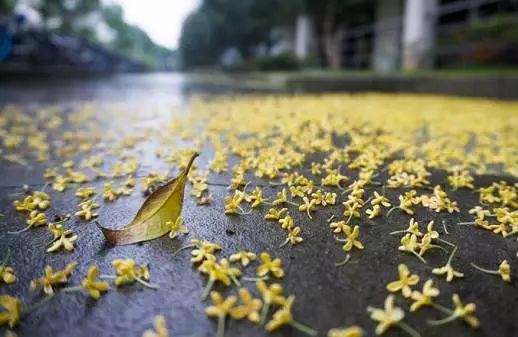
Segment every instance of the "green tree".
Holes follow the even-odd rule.
[[[88,15],[99,11],[102,5],[100,0],[72,0],[68,1],[60,0],[42,0],[34,3],[34,7],[41,15],[45,23],[48,23],[52,21],[58,23],[58,26],[54,29],[58,32],[63,34],[76,36],[87,39],[95,39],[96,35],[92,28],[85,25],[79,24],[80,20],[84,18]]]
[[[11,14],[14,9],[14,8],[16,1],[14,0],[1,0],[0,3],[0,16]]]
[[[224,44],[224,37],[213,28],[218,25],[214,22],[215,18],[210,16],[203,11],[198,11],[189,15],[184,22],[182,27],[182,31],[179,43],[180,61],[185,68],[191,68],[207,66],[216,64]]]
[[[333,69],[341,68],[342,64],[343,46],[344,38],[348,27],[363,23],[372,22],[374,13],[374,5],[375,1],[371,0],[307,0],[305,9],[306,13],[312,17],[315,24],[320,51],[325,61],[325,65]]]

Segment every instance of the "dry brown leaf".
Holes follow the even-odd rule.
[[[114,245],[122,245],[135,243],[154,239],[164,235],[170,231],[165,222],[170,221],[174,222],[180,216],[182,208],[183,202],[185,184],[187,180],[187,175],[194,160],[199,154],[194,152],[186,168],[175,178],[169,181],[149,195],[143,203],[135,217],[131,223],[120,229],[110,229],[97,224],[108,241]]]

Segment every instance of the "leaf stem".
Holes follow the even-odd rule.
[[[390,209],[389,210],[386,215],[388,218],[392,212],[396,209],[400,208],[400,206],[395,206]]]
[[[291,320],[289,323],[290,325],[301,332],[302,332],[310,336],[315,336],[319,333],[317,331],[301,323],[294,320]]]
[[[79,285],[80,286],[73,286],[60,289],[60,292],[68,293],[69,292],[78,292],[83,290],[83,287]]]
[[[3,269],[7,264],[8,261],[10,257],[10,247],[8,246],[6,250],[6,253],[0,265],[0,270],[4,270]]]
[[[399,230],[395,231],[389,233],[389,235],[393,235],[401,233],[407,233],[407,229],[403,230]]]
[[[212,289],[214,282],[214,280],[209,279],[209,280],[202,293],[201,298],[202,301],[205,300]]]
[[[498,270],[492,270],[486,269],[477,265],[474,263],[470,263],[471,266],[480,271],[483,272],[490,274],[499,274]]]
[[[431,305],[434,308],[448,315],[454,314],[452,313],[454,312],[450,309],[438,303],[432,302]]]
[[[115,279],[118,277],[114,275],[100,275],[99,278],[104,279]]]
[[[55,297],[55,294],[51,294],[46,296],[42,299],[32,304],[23,311],[25,312],[23,313],[28,314],[32,312]]]
[[[261,326],[265,323],[266,319],[271,303],[267,302],[263,305],[261,312],[260,324]]]
[[[436,248],[440,249],[446,253],[448,253],[448,250],[443,247],[439,245],[430,245],[431,248]]]
[[[412,254],[413,254],[418,258],[424,263],[427,263],[425,259],[416,252],[413,250],[411,250]]]
[[[451,315],[439,320],[428,320],[427,322],[429,325],[436,326],[445,324],[454,321],[456,318],[457,320],[457,315],[453,314],[451,314]]]
[[[234,275],[230,275],[231,278],[235,285],[239,287],[240,286],[241,286],[240,282],[239,281]]]
[[[400,328],[412,337],[421,337],[420,333],[417,331],[412,327],[406,323],[402,321],[399,321],[397,324]]]
[[[243,281],[254,282],[261,281],[265,281],[269,279],[270,278],[266,275],[267,276],[257,277],[243,277],[242,279]]]
[[[19,234],[28,230],[34,226],[31,224],[29,225],[28,225],[24,228],[20,230],[16,231],[8,231],[8,234],[14,234],[12,235]]]
[[[337,262],[334,264],[336,267],[342,266],[346,264],[350,259],[351,258],[350,254],[347,254],[346,258],[343,261]]]
[[[217,332],[216,337],[224,337],[225,323],[225,321],[226,317],[221,315],[218,317]]]
[[[191,245],[187,245],[180,248],[173,252],[173,257],[176,256],[182,251],[186,249],[195,248],[196,246],[192,244]]]
[[[446,223],[443,219],[442,222],[441,221],[445,234],[449,234],[449,233],[447,229]]]
[[[456,245],[446,240],[439,238],[435,239],[443,243],[452,247],[456,247],[454,246]]]
[[[278,247],[281,248],[287,245],[290,241],[290,239],[288,238]]]
[[[159,286],[158,285],[152,284],[138,277],[135,278],[135,279],[138,283],[142,284],[142,285],[155,290],[159,288]]]
[[[448,259],[447,264],[451,264],[451,262],[458,248],[458,246],[455,246],[450,255]]]

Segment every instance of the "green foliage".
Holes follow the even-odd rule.
[[[1,0],[0,3],[0,16],[7,15],[11,13],[12,13],[13,10],[16,2],[16,0]]]
[[[257,69],[261,71],[291,71],[300,70],[301,64],[297,57],[292,53],[285,52],[277,56],[256,58],[255,62],[257,65]]]
[[[450,53],[447,58],[441,61],[442,65],[451,66],[451,65],[467,67],[471,66],[517,64],[518,62],[518,19],[512,15],[497,15],[491,18],[482,20],[475,20],[450,32],[438,35],[437,44],[438,50],[446,50],[453,49],[454,52]]]
[[[195,12],[188,16],[183,24],[182,31],[179,43],[180,49],[180,61],[184,67],[190,68],[195,67],[202,67],[216,63],[220,54],[222,45],[220,43],[222,36],[216,33],[213,28],[215,24],[214,19],[204,12]]]
[[[180,50],[182,62],[185,68],[192,68],[216,65],[220,59],[222,53],[228,48],[234,47],[238,50],[245,61],[249,61],[253,56],[253,51],[255,47],[262,44],[268,48],[272,46],[275,42],[272,37],[272,28],[279,26],[293,24],[296,17],[303,9],[303,0],[242,0],[238,1],[232,0],[204,0],[196,12],[190,15],[184,23],[180,41]]]
[[[228,67],[226,70],[233,72],[265,71],[294,71],[299,70],[303,67],[303,62],[298,59],[293,53],[286,52],[275,56],[264,56],[255,58],[243,63]]]
[[[47,24],[52,21],[59,24],[53,30],[61,34],[78,37],[103,46],[115,53],[125,57],[141,61],[150,68],[168,66],[175,62],[176,55],[173,51],[155,44],[146,33],[138,27],[124,21],[122,8],[117,5],[105,5],[102,0],[41,0],[33,2],[32,7],[41,14],[44,23]],[[85,23],[85,19],[92,14],[96,14],[115,32],[113,40],[107,43],[103,43],[98,39],[94,27]],[[14,5],[15,0],[0,0],[0,13],[11,13]]]

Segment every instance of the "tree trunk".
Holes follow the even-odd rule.
[[[325,13],[323,24],[323,47],[327,66],[332,69],[340,69],[342,65],[342,42],[345,34],[345,30],[342,24],[336,24],[335,21],[336,12],[335,1],[329,1]]]

